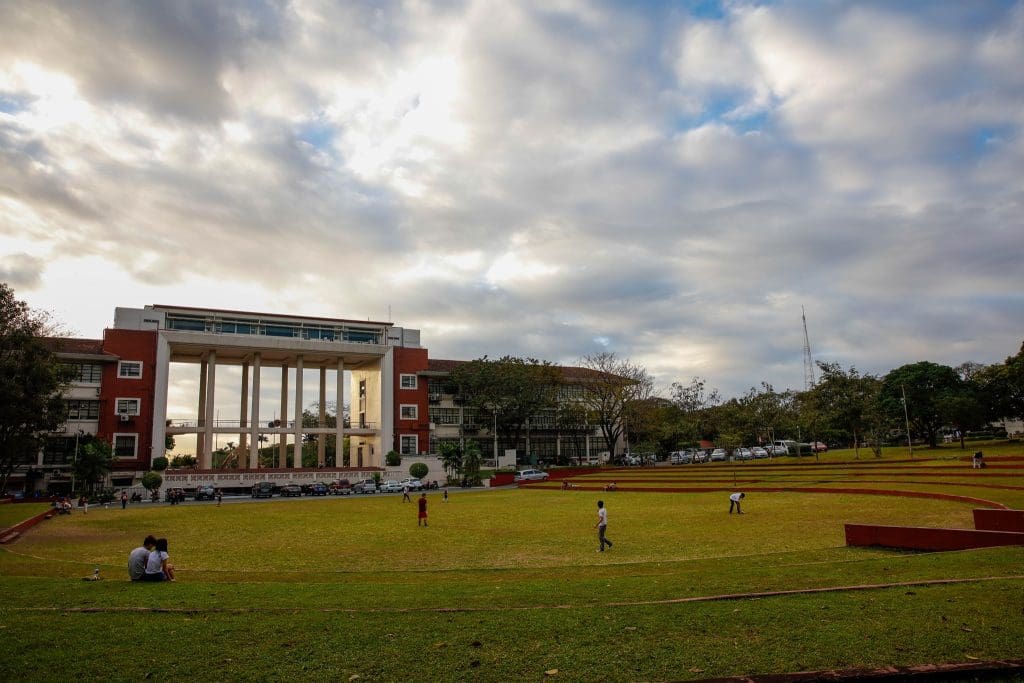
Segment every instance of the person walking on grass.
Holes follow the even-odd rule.
[[[402,502],[411,502],[411,499],[409,495],[409,489],[408,485],[404,485],[406,486],[403,486],[403,498]]]
[[[741,500],[745,498],[745,494],[741,492],[737,492],[730,495],[730,506],[729,513],[732,514],[735,506],[736,514],[744,514],[741,509]]]
[[[422,493],[420,498],[418,500],[418,526],[427,527],[427,500],[426,493]]]
[[[606,538],[607,520],[607,511],[602,500],[597,501],[598,513],[598,520],[595,528],[597,528],[599,533],[599,552],[604,552],[606,544],[610,549],[614,544]]]

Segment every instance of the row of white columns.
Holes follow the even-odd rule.
[[[239,429],[239,448],[242,453],[248,448],[248,468],[257,469],[259,460],[261,354],[257,352],[252,355],[252,387],[251,400],[249,393],[249,361],[242,362],[242,376]],[[216,350],[210,350],[200,364],[199,415],[205,420],[197,439],[197,458],[201,469],[211,469],[214,440],[215,414],[214,410],[217,358]],[[293,468],[302,468],[302,441],[303,383],[304,361],[302,354],[295,357],[296,378],[294,392],[294,422],[293,431],[294,446]],[[337,460],[341,461],[344,425],[340,409],[343,404],[344,362],[339,356],[336,361],[337,378],[336,387],[336,400],[339,408],[335,430]],[[281,366],[280,425],[287,425],[289,395],[288,386],[289,364],[286,360]],[[326,365],[319,365],[319,424],[324,425],[326,417]],[[287,440],[284,433],[278,432],[282,435],[278,453],[278,467],[287,466]],[[326,440],[319,437],[317,445],[317,464],[325,464]],[[247,406],[252,405],[247,418]]]

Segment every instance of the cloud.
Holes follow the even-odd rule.
[[[338,4],[305,0],[291,3],[6,3],[0,11],[0,236],[35,259],[60,254],[22,285],[85,331],[110,322],[95,310],[157,302],[380,319],[390,309],[400,323],[421,329],[434,357],[520,354],[567,363],[606,347],[646,363],[664,384],[699,374],[731,394],[767,379],[780,388],[802,385],[800,305],[807,308],[812,345],[818,356],[877,373],[911,361],[998,361],[1020,345],[1023,192],[1014,181],[1024,169],[1021,102],[1024,3],[726,3],[694,16],[681,8],[577,1]],[[71,287],[76,265],[97,271]]]
[[[33,290],[41,284],[41,275],[45,267],[44,260],[25,253],[17,253],[0,258],[0,279],[16,289]]]

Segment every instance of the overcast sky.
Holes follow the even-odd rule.
[[[514,354],[569,364],[605,348],[644,364],[662,386],[698,375],[730,397],[766,379],[778,388],[803,388],[801,306],[806,308],[813,356],[878,374],[912,361],[996,363],[1019,349],[1024,333],[1024,2],[580,2],[573,0],[466,2],[61,2],[7,0],[0,4],[0,277],[34,307],[49,309],[79,336],[99,337],[116,307],[157,303],[383,320],[420,329],[432,357],[466,359]]]

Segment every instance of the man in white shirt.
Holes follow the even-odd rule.
[[[143,545],[131,551],[128,563],[128,571],[131,581],[138,581],[142,580],[145,570],[149,554],[155,548],[156,540],[151,534],[144,539]]]
[[[745,496],[745,494],[741,492],[737,492],[730,495],[730,508],[729,513],[732,514],[734,506],[737,514],[744,514],[741,509],[741,501]]]
[[[599,500],[597,503],[598,511],[598,521],[596,527],[599,532],[599,551],[604,552],[606,543],[609,548],[613,546],[612,542],[606,538],[607,518],[607,512],[603,502]]]

